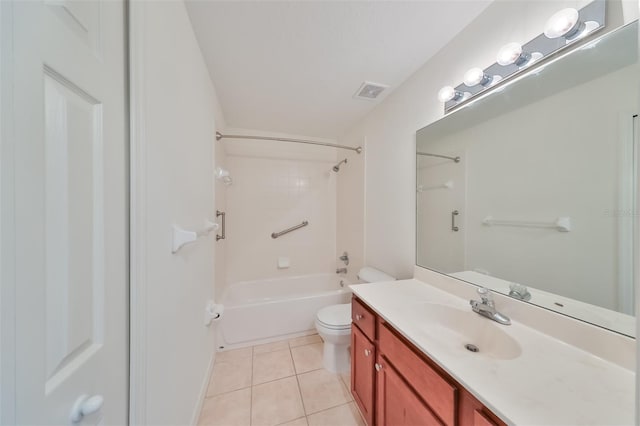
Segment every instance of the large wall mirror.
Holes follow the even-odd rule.
[[[634,300],[634,237],[638,219],[636,204],[639,93],[638,26],[636,21],[539,65],[524,75],[418,131],[416,140],[417,182],[417,264],[620,333],[635,337]]]

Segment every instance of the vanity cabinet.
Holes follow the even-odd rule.
[[[351,385],[353,396],[368,425],[391,426],[413,425],[480,426],[501,426],[505,424],[501,421],[449,375],[403,337],[389,324],[379,317],[360,300],[354,297],[352,301],[352,317],[353,321],[351,347],[352,360]]]
[[[352,306],[352,322],[355,326],[352,327],[351,341],[351,389],[355,400],[368,425],[374,425],[375,370],[376,356],[376,348],[374,343],[376,320],[375,315],[354,299]],[[365,331],[358,327],[362,327]]]
[[[413,391],[411,387],[390,364],[383,357],[379,356],[376,363],[377,379],[376,424],[382,425],[405,426],[428,425],[443,425],[431,411],[428,405]]]

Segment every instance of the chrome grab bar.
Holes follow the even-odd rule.
[[[308,221],[305,220],[300,224],[284,230],[279,232],[275,232],[271,234],[271,238],[275,239],[283,235],[293,231],[299,229],[308,225]]]
[[[226,213],[218,210],[216,212],[216,217],[222,216],[222,226],[221,224],[222,231],[222,235],[216,235],[216,241],[218,241],[222,239],[225,239],[226,229],[226,222],[225,217],[226,219]]]

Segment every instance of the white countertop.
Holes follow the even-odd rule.
[[[518,342],[522,350],[519,356],[509,360],[488,358],[467,351],[461,344],[458,352],[429,338],[423,331],[424,326],[411,307],[418,307],[426,303],[438,303],[471,310],[468,301],[417,280],[413,279],[391,282],[354,285],[350,286],[355,294],[448,373],[506,423],[520,425],[634,425],[635,407],[635,373],[629,370],[519,323],[517,318],[511,317],[512,325],[499,327]],[[478,314],[478,321],[489,321]]]

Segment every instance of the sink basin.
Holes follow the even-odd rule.
[[[469,310],[465,310],[449,305],[430,303],[419,304],[412,307],[420,323],[419,328],[429,340],[436,341],[449,350],[456,351],[473,356],[480,356],[494,359],[507,360],[519,357],[522,352],[521,345],[501,328],[508,326],[498,324]],[[472,345],[469,349],[465,346]],[[471,349],[479,349],[475,352]]]

